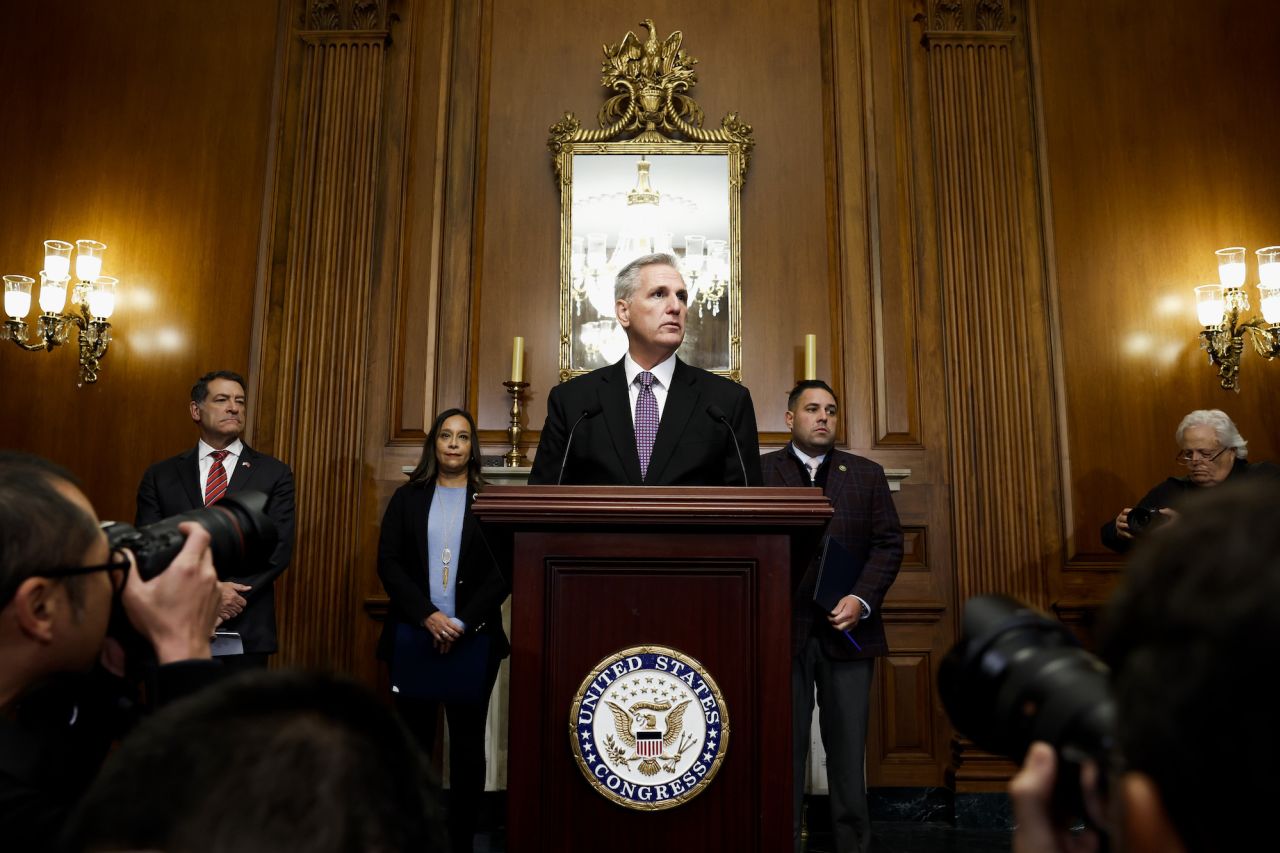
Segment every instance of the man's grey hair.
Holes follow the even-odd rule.
[[[1242,459],[1247,458],[1247,442],[1240,434],[1232,419],[1223,410],[1196,410],[1185,416],[1177,428],[1175,436],[1178,446],[1182,446],[1185,432],[1189,427],[1211,427],[1222,447],[1235,449],[1237,458]]]
[[[619,271],[615,280],[615,301],[629,301],[632,297],[639,282],[641,271],[644,267],[659,265],[668,266],[679,272],[679,263],[676,256],[666,253],[651,253],[634,259]]]

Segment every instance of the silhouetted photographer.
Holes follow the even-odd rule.
[[[1274,770],[1280,760],[1280,741],[1266,685],[1275,682],[1280,659],[1280,484],[1254,479],[1189,498],[1179,521],[1135,553],[1122,583],[1105,611],[1098,659],[1075,646],[1061,625],[1007,600],[978,602],[978,614],[965,613],[965,638],[950,655],[942,691],[956,726],[984,747],[1024,762],[1009,788],[1017,822],[1014,853],[1102,850],[1109,845],[1134,853],[1252,850],[1270,831]],[[1072,772],[1060,780],[1062,767],[1081,768],[1079,783]],[[1069,829],[1082,816],[1089,828]]]

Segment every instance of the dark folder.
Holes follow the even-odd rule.
[[[393,689],[401,695],[410,698],[456,703],[473,704],[482,700],[487,681],[490,637],[468,633],[454,643],[448,653],[442,654],[436,650],[431,633],[422,627],[397,623],[394,648],[390,664],[390,672]]]
[[[841,598],[850,594],[863,569],[864,563],[852,554],[833,537],[828,535],[824,539],[814,597],[815,603],[825,612],[829,613],[835,610]]]

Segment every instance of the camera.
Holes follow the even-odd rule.
[[[1130,534],[1138,536],[1157,528],[1168,522],[1169,518],[1160,512],[1160,510],[1142,506],[1137,506],[1130,510],[1127,519]]]
[[[268,497],[264,493],[250,491],[226,496],[211,506],[176,515],[139,528],[118,522],[107,522],[103,528],[111,547],[129,550],[134,554],[140,579],[147,581],[158,575],[171,563],[183,546],[186,537],[177,526],[187,521],[198,523],[210,534],[212,558],[220,576],[247,574],[243,566],[256,567],[265,564],[276,547],[278,535],[273,522],[264,512]]]
[[[1061,757],[1055,798],[1061,813],[1077,817],[1085,816],[1078,775],[1082,762],[1092,759],[1104,768],[1110,766],[1115,734],[1115,706],[1108,684],[1109,670],[1098,658],[1086,651],[1061,623],[1011,598],[999,594],[972,597],[964,607],[961,639],[941,661],[938,679],[941,700],[955,728],[985,750],[1021,763],[1033,740],[1047,741]]]

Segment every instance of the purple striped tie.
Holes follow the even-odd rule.
[[[223,461],[230,451],[220,450],[211,452],[212,461],[206,481],[205,494],[205,506],[210,506],[222,497],[228,487],[228,478]]]
[[[658,428],[659,420],[658,404],[652,388],[654,377],[651,372],[641,371],[634,380],[639,384],[639,392],[637,398],[635,412],[635,433],[642,480],[647,476],[647,471]]]

